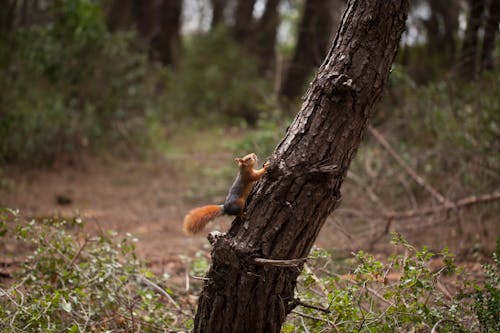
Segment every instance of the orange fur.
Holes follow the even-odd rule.
[[[223,211],[223,206],[219,205],[208,205],[191,210],[184,219],[184,232],[188,235],[192,235],[201,231],[210,221],[223,214],[233,215],[237,214],[242,216],[246,200],[252,189],[255,182],[259,180],[265,173],[269,163],[265,163],[262,169],[255,170],[254,167],[257,162],[257,157],[253,152],[241,158],[234,158],[239,167],[239,175],[231,187],[224,203],[224,206],[227,211]],[[242,212],[236,213],[238,211]]]
[[[206,225],[211,221],[222,214],[222,207],[219,205],[206,205],[192,210],[185,216],[184,221],[183,229],[186,234],[191,235],[195,234],[203,230]]]

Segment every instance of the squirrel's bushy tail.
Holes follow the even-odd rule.
[[[211,221],[217,217],[222,215],[223,211],[223,206],[219,205],[206,205],[192,210],[185,216],[184,220],[183,229],[186,234],[191,235],[195,234],[203,230],[206,225]]]

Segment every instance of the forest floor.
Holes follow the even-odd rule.
[[[29,218],[39,218],[55,216],[71,219],[78,215],[84,222],[85,232],[92,233],[112,230],[121,235],[129,232],[139,239],[136,244],[138,254],[158,270],[168,269],[166,266],[179,263],[179,254],[193,255],[208,243],[204,234],[194,237],[186,237],[182,231],[183,216],[193,206],[183,196],[187,183],[181,174],[165,161],[152,163],[140,161],[107,160],[91,158],[81,163],[78,167],[58,167],[42,170],[27,170],[13,169],[7,171],[5,175],[7,181],[0,190],[0,202],[2,206],[19,210],[22,216]]]
[[[0,188],[0,206],[19,210],[22,216],[28,218],[42,218],[55,216],[70,219],[79,216],[84,222],[84,231],[91,234],[103,231],[115,231],[120,235],[130,233],[138,239],[136,246],[139,256],[143,258],[155,273],[167,273],[172,274],[183,269],[180,258],[184,255],[194,256],[198,251],[205,251],[210,248],[206,236],[208,231],[193,237],[184,235],[182,228],[183,217],[191,209],[199,205],[215,203],[198,198],[194,200],[184,195],[191,190],[189,175],[179,169],[179,164],[159,159],[155,162],[134,160],[123,160],[96,158],[83,159],[76,167],[59,166],[42,170],[11,168],[3,172],[4,179]],[[212,224],[210,229],[227,230],[231,222],[231,217],[222,217]],[[326,246],[332,242],[326,237],[320,237],[319,242]],[[211,155],[211,159],[224,163],[224,157]],[[12,254],[18,252],[14,244],[6,250]],[[200,188],[200,192],[207,193],[204,189]]]
[[[182,221],[185,214],[194,207],[205,204],[221,203],[234,176],[235,169],[231,162],[234,156],[223,152],[229,149],[204,149],[214,143],[205,141],[203,132],[198,138],[179,138],[183,145],[172,142],[167,154],[161,154],[143,159],[136,157],[87,156],[70,166],[63,164],[44,169],[11,167],[2,171],[0,185],[0,207],[18,208],[24,218],[41,218],[55,216],[71,219],[78,215],[84,222],[84,231],[90,233],[112,230],[121,235],[129,233],[137,237],[136,250],[154,273],[178,275],[186,271],[186,265],[182,258],[186,255],[192,256],[201,251],[206,257],[210,249],[206,236],[208,231],[194,237],[185,236],[182,231]],[[377,234],[372,227],[360,224],[352,213],[368,207],[351,183],[346,182],[345,201],[349,203],[349,207],[341,207],[345,212],[339,212],[335,218],[328,220],[316,243],[320,247],[338,250],[343,256],[359,250],[373,251],[381,257],[388,255],[389,244],[387,236],[375,249],[368,249],[369,235]],[[448,223],[424,236],[430,243],[432,237],[437,238],[434,244],[442,244],[449,230],[454,232],[455,226]],[[231,217],[223,217],[210,226],[209,230],[227,231],[231,222]],[[8,254],[18,252],[14,244],[6,247]],[[467,261],[474,263],[476,269],[480,269],[477,258],[468,258]],[[415,228],[409,235],[424,235],[421,229]],[[494,237],[490,237],[489,243],[494,247]],[[186,143],[194,143],[186,150]],[[457,238],[457,243],[464,243]]]

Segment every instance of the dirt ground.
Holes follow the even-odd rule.
[[[182,231],[182,219],[192,204],[186,203],[182,196],[185,186],[181,176],[166,162],[147,163],[138,161],[101,161],[87,161],[77,167],[59,167],[43,170],[7,170],[3,186],[0,190],[0,204],[6,207],[19,209],[22,215],[30,217],[59,216],[71,218],[77,215],[81,216],[89,233],[99,230],[114,230],[121,234],[131,233],[138,238],[137,246],[138,254],[151,262],[161,262],[181,254],[192,254],[201,249],[207,242],[204,235],[193,237],[186,237]]]
[[[187,199],[185,194],[191,191],[187,175],[183,166],[170,160],[159,158],[150,161],[94,158],[84,159],[75,166],[68,167],[67,165],[39,170],[31,167],[27,170],[17,168],[4,170],[0,188],[0,206],[19,209],[24,217],[34,217],[58,216],[70,218],[77,216],[82,217],[86,229],[90,234],[102,230],[113,230],[121,234],[130,233],[138,238],[137,247],[138,254],[144,258],[154,272],[173,274],[185,270],[179,255],[194,255],[197,251],[210,249],[205,232],[195,237],[185,236],[182,231],[183,216],[191,209],[202,204],[210,204],[218,202],[204,202],[204,193],[194,195],[197,200]],[[366,226],[356,226],[353,219],[345,219],[345,223],[339,224],[339,216],[343,216],[341,208],[337,217],[325,225],[317,241],[318,246],[328,248],[336,248],[347,253],[366,247],[367,238],[354,236],[362,234],[360,227],[365,234],[370,228]],[[210,225],[210,229],[225,231],[229,228],[231,219],[227,216]],[[441,228],[438,233],[435,229],[432,233],[442,239],[445,229]],[[216,160],[223,160],[227,157],[210,157]],[[192,163],[190,159],[183,163]]]

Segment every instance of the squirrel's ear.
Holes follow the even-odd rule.
[[[239,164],[241,164],[242,160],[241,158],[236,158],[234,159],[236,163],[237,162]]]

